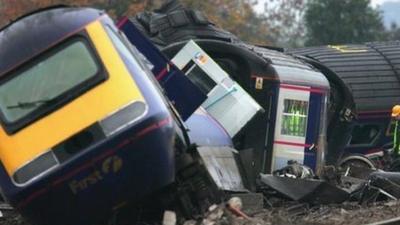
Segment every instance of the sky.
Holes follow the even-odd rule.
[[[382,4],[386,2],[400,2],[400,0],[371,0],[372,7],[373,6],[375,7]],[[258,3],[255,8],[257,12],[263,12],[264,6],[264,2],[268,0],[258,0]]]
[[[399,2],[400,0],[371,0],[371,4],[374,6],[381,5],[382,3],[391,1],[392,2]]]

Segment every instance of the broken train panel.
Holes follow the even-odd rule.
[[[197,146],[198,153],[211,175],[220,190],[231,191],[245,191],[244,185],[237,161],[237,152],[233,147],[230,136],[236,133],[262,108],[235,82],[205,53],[192,41],[170,62],[147,38],[143,36],[133,23],[125,18],[118,23],[118,27],[125,33],[133,46],[138,49],[152,68],[153,74],[163,88],[166,94],[176,107],[178,102],[184,107],[176,108],[182,117],[182,108],[186,108],[197,101],[193,98],[198,96],[198,92],[206,97],[200,108],[186,120],[187,130],[192,144]],[[239,116],[235,111],[245,106],[252,106],[245,109],[247,113]],[[220,110],[225,111],[225,115],[218,114]],[[180,71],[177,67],[185,69]]]
[[[210,114],[220,125],[221,130],[226,130],[228,137],[233,137],[246,126],[247,123],[254,118],[256,114],[262,113],[263,109],[249,94],[222,69],[216,62],[193,41],[189,41],[173,58],[171,62],[183,71],[186,77],[190,80],[207,95],[206,101],[202,104],[200,109]],[[219,146],[213,147],[210,143],[203,146],[199,146],[198,150],[204,161],[209,171],[220,188],[226,191],[245,191],[245,186],[242,177],[243,170],[239,170],[242,164],[238,160],[238,152],[234,149],[232,145],[226,146]],[[211,134],[203,129],[195,129],[205,133],[208,137]],[[194,143],[199,144],[194,139]]]
[[[171,62],[175,64],[178,68],[182,70],[189,79],[207,95],[207,99],[201,106],[216,119],[229,134],[233,138],[257,113],[261,113],[263,110],[261,106],[236,82],[204,51],[193,41],[189,41],[173,58]]]

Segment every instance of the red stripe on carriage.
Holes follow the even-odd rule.
[[[274,141],[274,144],[286,145],[299,147],[303,147],[308,148],[312,146],[313,145],[307,144],[293,142],[281,141]]]
[[[280,87],[286,89],[296,90],[308,92],[315,93],[323,94],[326,93],[326,90],[322,89],[308,87],[292,86],[294,85],[281,84]]]
[[[156,76],[156,79],[159,80],[160,80],[166,75],[168,71],[168,67],[163,68]]]
[[[117,28],[121,28],[128,20],[128,17],[124,16],[123,18],[119,20],[118,24],[117,25],[116,24]]]

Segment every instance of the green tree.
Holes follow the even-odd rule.
[[[180,0],[186,7],[202,11],[213,22],[218,26],[233,33],[243,40],[254,44],[267,45],[299,46],[298,41],[302,34],[302,27],[299,21],[304,0],[265,0],[266,7],[265,13],[258,13],[254,11],[254,5],[258,2],[254,0]],[[137,13],[146,10],[151,10],[159,7],[167,0],[22,0],[0,0],[0,27],[15,19],[23,14],[36,9],[56,4],[71,4],[77,6],[90,6],[106,10],[112,17],[116,19],[122,16],[133,16]]]
[[[227,30],[238,36],[241,39],[256,44],[271,44],[271,40],[268,36],[270,32],[268,24],[266,19],[263,15],[259,15],[254,11],[253,6],[255,2],[251,0],[201,0],[203,1],[195,0],[181,0],[181,2],[184,6],[201,11],[215,24],[223,29]]]
[[[380,11],[376,10],[371,7],[370,0],[308,0],[306,4],[305,19],[307,34],[307,45],[339,44],[348,43],[357,43],[382,40],[385,33]]]
[[[264,3],[264,13],[265,21],[267,21],[269,29],[269,38],[274,45],[288,47],[300,47],[304,45],[305,31],[303,20],[305,5],[305,0],[282,0],[278,1],[274,0],[266,0]]]
[[[393,24],[392,22],[389,30],[387,30],[387,33],[385,37],[385,40],[388,41],[400,40],[400,29],[397,24],[393,22]]]
[[[258,1],[254,0],[204,0],[200,1],[196,0],[180,0],[187,7],[199,10],[206,14],[216,25],[233,33],[243,40],[254,44],[265,45],[276,45],[288,47],[293,47],[302,46],[304,35],[304,27],[301,21],[304,10],[304,0],[265,0],[261,1],[265,5],[263,13],[258,13],[253,10]]]

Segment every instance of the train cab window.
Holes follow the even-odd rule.
[[[0,85],[0,107],[2,119],[6,126],[6,130],[12,133],[31,122],[52,110],[79,94],[84,92],[96,83],[105,79],[105,75],[100,72],[100,67],[97,59],[84,39],[80,38],[76,38],[62,44],[33,60],[26,65],[15,71],[6,78]]]
[[[306,101],[295,100],[289,99],[284,99],[284,107],[283,111],[282,120],[281,134],[286,135],[302,137],[306,136],[307,121],[308,111],[308,102]]]
[[[350,144],[351,145],[368,145],[373,143],[378,136],[380,132],[381,127],[377,124],[359,124],[354,127],[352,134],[352,138]]]

